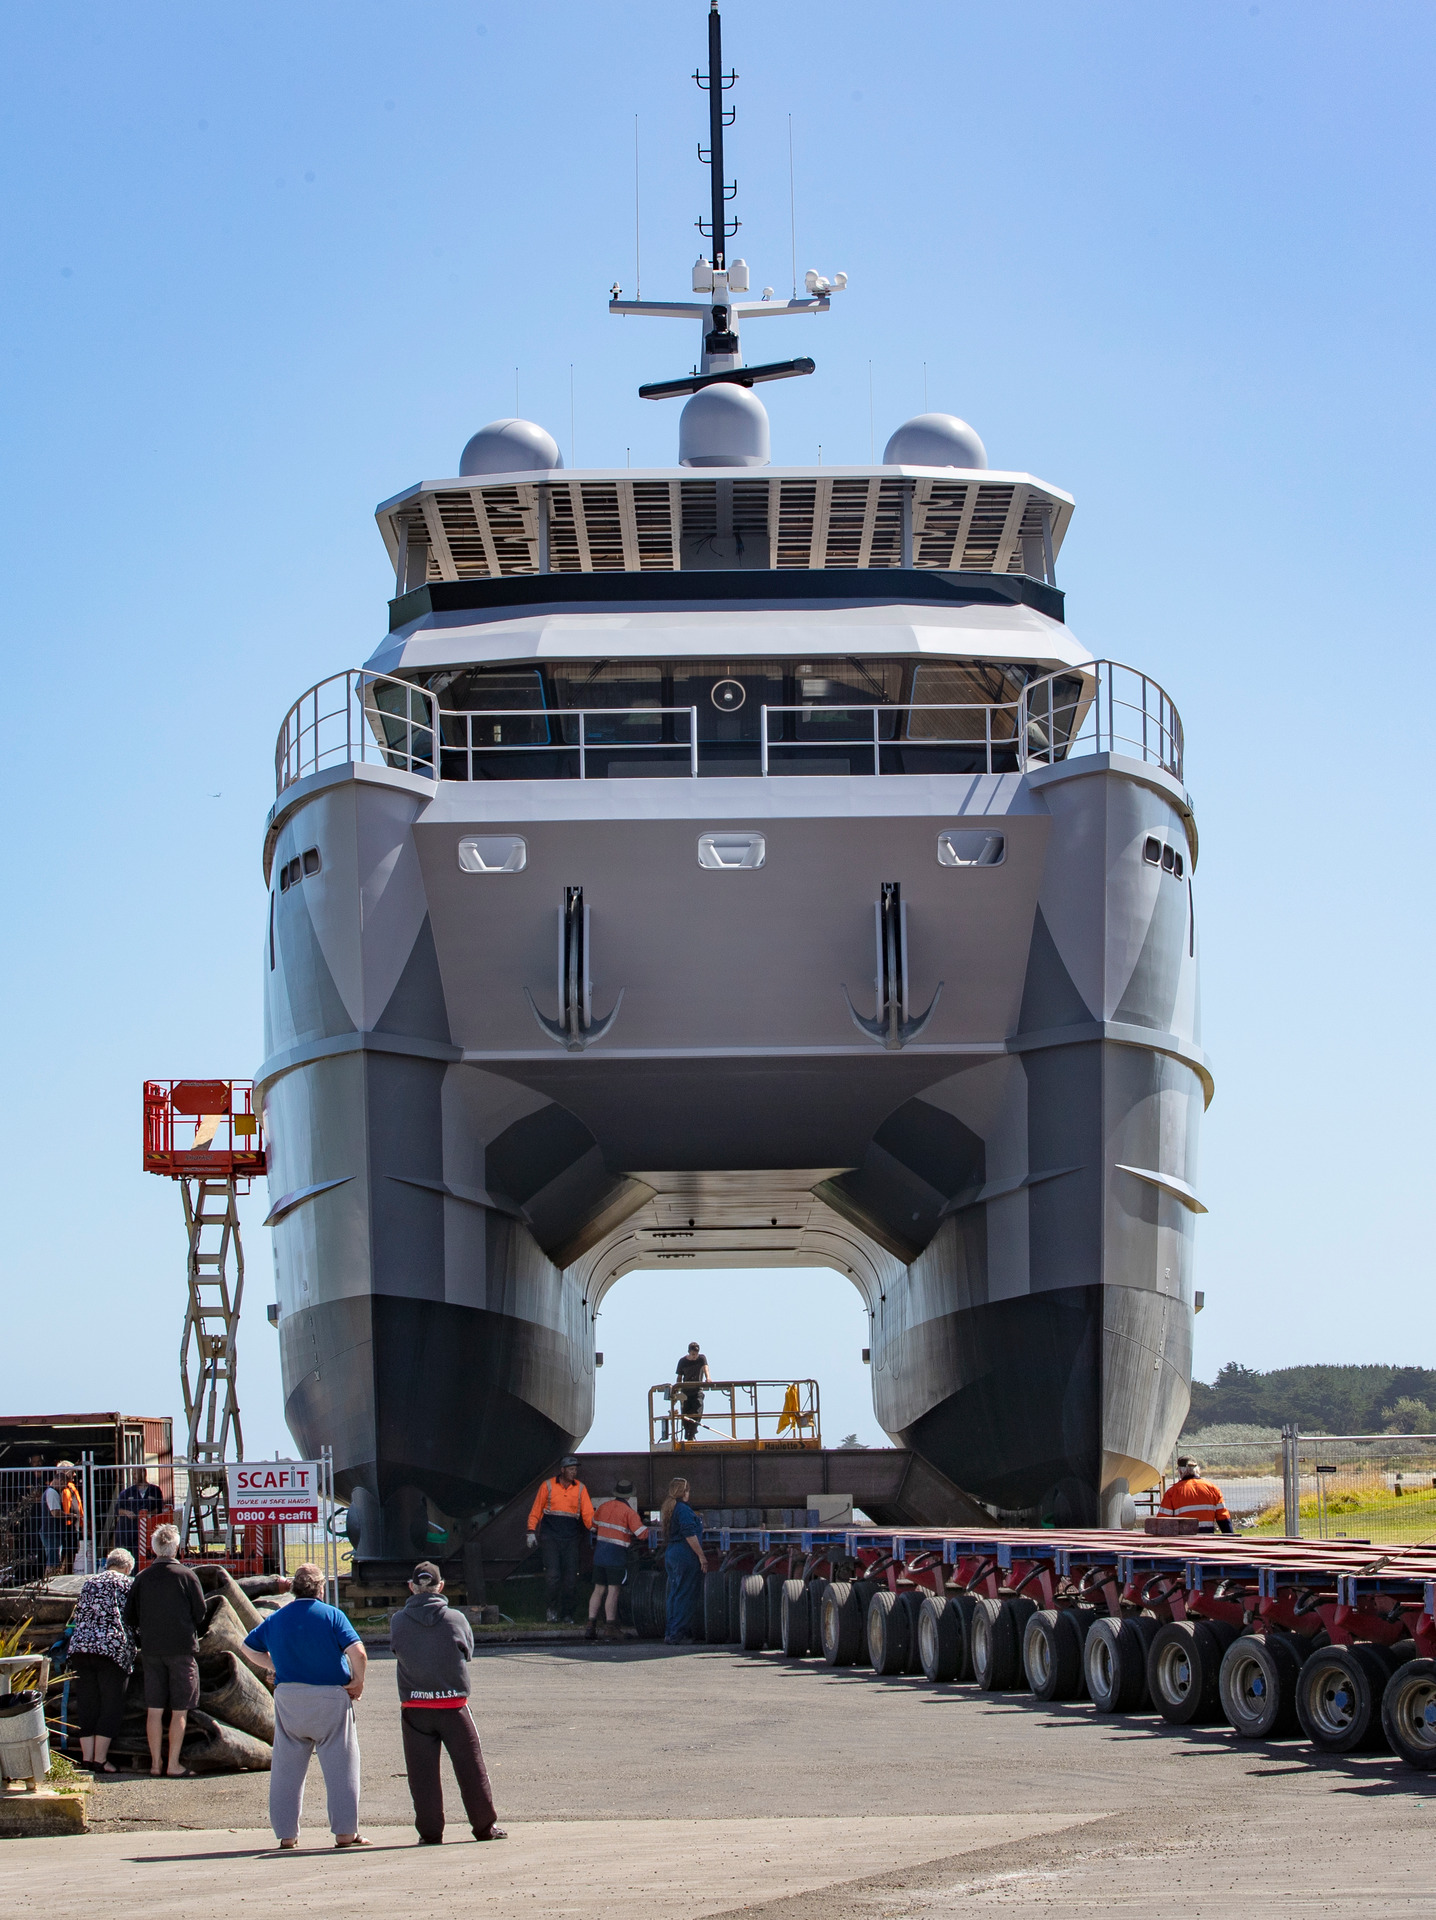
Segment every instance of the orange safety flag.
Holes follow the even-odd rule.
[[[780,1435],[791,1428],[795,1433],[812,1424],[812,1414],[801,1412],[799,1386],[795,1383],[788,1386],[785,1392],[784,1403],[777,1430]]]
[[[1189,1477],[1178,1480],[1168,1487],[1161,1501],[1161,1509],[1182,1519],[1219,1521],[1231,1519],[1220,1489],[1212,1482],[1196,1477]]]
[[[594,1525],[598,1543],[627,1547],[631,1540],[647,1538],[648,1529],[625,1499],[614,1497],[604,1502],[595,1510]]]
[[[543,1482],[530,1510],[527,1526],[529,1532],[536,1531],[542,1518],[549,1513],[561,1518],[578,1521],[586,1528],[592,1528],[594,1518],[591,1500],[587,1489],[580,1481],[566,1487],[560,1480],[550,1478]]]

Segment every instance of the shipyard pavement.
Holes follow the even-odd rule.
[[[1085,1706],[1040,1706],[1030,1701],[715,1648],[686,1652],[631,1646],[487,1650],[474,1665],[474,1704],[508,1841],[484,1847],[470,1841],[451,1785],[448,1842],[442,1850],[413,1847],[392,1660],[377,1653],[358,1715],[364,1762],[363,1824],[376,1846],[358,1857],[331,1852],[316,1769],[300,1854],[268,1853],[265,1776],[101,1782],[92,1793],[94,1832],[86,1838],[0,1842],[0,1912],[49,1920],[110,1920],[142,1904],[149,1920],[180,1920],[208,1880],[234,1909],[296,1899],[317,1915],[387,1913],[416,1902],[482,1902],[486,1911],[550,1920],[597,1910],[671,1911],[677,1874],[686,1914],[788,1920],[916,1920],[974,1910],[1148,1915],[1178,1910],[1194,1920],[1226,1920],[1238,1900],[1277,1915],[1385,1916],[1429,1911],[1429,1864],[1436,1841],[1436,1779],[1412,1774],[1386,1755],[1334,1760],[1297,1744],[1242,1747],[1223,1729],[1172,1730],[1154,1716],[1101,1721]]]

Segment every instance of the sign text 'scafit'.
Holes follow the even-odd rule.
[[[271,1461],[228,1465],[229,1514],[234,1522],[317,1525],[320,1518],[320,1468],[317,1462]]]

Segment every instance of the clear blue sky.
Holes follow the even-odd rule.
[[[520,405],[569,444],[570,367],[579,464],[671,461],[677,412],[636,400],[638,381],[683,372],[694,352],[687,327],[607,317],[609,282],[633,286],[633,128],[640,115],[644,294],[683,291],[697,244],[703,0],[475,5],[16,6],[5,7],[0,293],[9,877],[3,921],[4,1410],[174,1409],[184,1253],[177,1194],[139,1171],[139,1089],[145,1075],[250,1073],[260,1057],[261,842],[278,720],[303,687],[371,652],[391,585],[371,509],[414,479],[449,474],[475,426]],[[1428,4],[861,5],[729,0],[726,47],[741,76],[729,155],[755,284],[789,285],[787,125],[794,125],[798,268],[846,269],[852,288],[823,320],[785,323],[763,350],[813,353],[818,376],[771,391],[775,459],[866,460],[871,362],[877,445],[927,398],[976,424],[996,465],[1027,469],[1073,492],[1079,508],[1060,567],[1072,627],[1092,648],[1155,673],[1183,711],[1199,825],[1206,1034],[1219,1088],[1204,1133],[1197,1364],[1436,1358],[1431,1312],[1431,605],[1433,10]],[[598,1440],[639,1437],[642,1387],[696,1331],[723,1364],[820,1372],[833,1419],[877,1439],[857,1358],[862,1316],[846,1283],[799,1276],[775,1284],[632,1281],[609,1297]],[[253,1196],[241,1368],[251,1452],[284,1444],[260,1193]]]

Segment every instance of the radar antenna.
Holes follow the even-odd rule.
[[[688,395],[713,384],[728,382],[750,388],[760,382],[811,374],[815,363],[807,357],[746,367],[739,338],[741,320],[785,314],[809,314],[829,311],[831,293],[846,288],[847,274],[837,273],[830,280],[810,268],[805,278],[806,296],[778,302],[767,287],[759,299],[735,300],[732,295],[749,292],[748,266],[741,258],[728,262],[727,245],[742,223],[727,216],[726,205],[736,194],[736,183],[725,179],[723,133],[734,123],[735,109],[724,100],[737,81],[736,72],[722,69],[721,20],[717,0],[711,0],[708,18],[708,74],[695,71],[693,79],[709,96],[709,145],[698,147],[699,160],[710,168],[710,216],[695,223],[709,243],[711,255],[701,255],[693,270],[693,293],[707,296],[700,300],[675,302],[624,300],[616,283],[608,308],[614,314],[698,319],[702,327],[701,360],[687,377],[644,385],[638,390],[641,398],[656,399]]]

